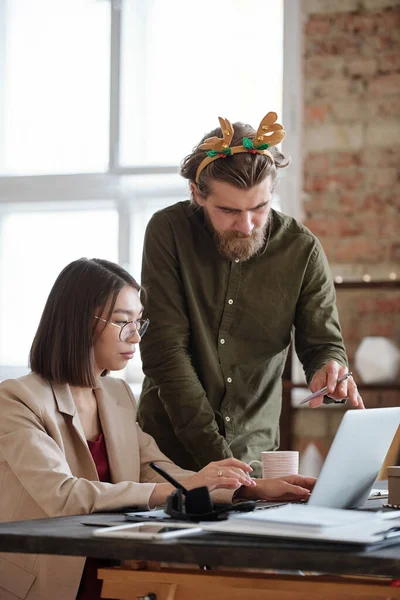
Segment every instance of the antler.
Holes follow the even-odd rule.
[[[219,117],[219,121],[221,128],[223,137],[219,138],[215,136],[207,139],[199,147],[200,149],[209,150],[215,150],[220,152],[227,149],[230,145],[232,141],[234,131],[232,126],[230,122],[226,119]]]
[[[268,143],[270,147],[279,144],[284,138],[286,134],[284,130],[282,125],[276,123],[277,118],[277,114],[274,112],[269,112],[262,120],[253,139],[255,146],[260,145],[264,143]]]

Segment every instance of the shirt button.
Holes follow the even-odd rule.
[[[225,419],[227,422],[231,422],[229,421],[231,420],[229,416],[226,416]]]
[[[229,299],[228,302],[229,305],[232,305],[234,301],[232,300],[234,299]]]
[[[227,380],[228,383],[231,383],[232,382],[232,378],[230,377],[228,377]]]
[[[225,344],[225,339],[222,338],[220,341],[221,344]]]

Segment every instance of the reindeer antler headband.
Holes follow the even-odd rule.
[[[196,184],[198,181],[202,170],[210,163],[220,158],[225,158],[234,154],[246,152],[253,154],[261,154],[268,155],[274,161],[273,155],[267,149],[278,144],[283,140],[286,135],[282,125],[276,123],[277,115],[275,112],[269,112],[262,120],[253,139],[243,137],[243,145],[231,147],[234,130],[230,122],[226,119],[219,117],[219,122],[221,127],[223,138],[214,137],[208,138],[198,147],[206,151],[206,156],[200,164],[196,173]]]

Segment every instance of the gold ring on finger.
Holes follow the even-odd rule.
[[[223,471],[222,469],[218,469],[217,475],[218,477],[222,477],[223,475]]]

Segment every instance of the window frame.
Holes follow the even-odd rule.
[[[125,268],[130,268],[133,211],[138,204],[163,198],[175,199],[188,197],[187,182],[178,177],[178,165],[162,166],[119,166],[120,130],[121,58],[122,0],[108,0],[110,8],[111,39],[110,46],[110,78],[109,159],[108,170],[102,173],[0,176],[0,227],[3,216],[11,211],[21,211],[25,208],[40,210],[49,205],[65,210],[67,205],[76,210],[77,203],[83,211],[95,200],[107,201],[113,204],[118,213],[119,231],[118,261]],[[302,25],[301,0],[284,0],[283,87],[283,113],[282,118],[287,134],[283,147],[285,152],[291,156],[292,164],[287,172],[282,173],[278,191],[283,211],[301,219],[302,215],[301,205],[302,175],[301,147],[302,111]],[[5,376],[20,376],[29,370],[25,367],[0,365],[0,380]],[[0,77],[4,69],[6,34],[0,37]],[[138,185],[141,176],[154,176],[154,184],[151,188]],[[7,0],[0,0],[0,33],[4,20]],[[2,105],[2,98],[0,92],[0,110]],[[164,186],[167,178],[170,185]],[[2,124],[0,120],[0,135],[2,131]]]

